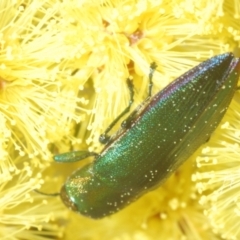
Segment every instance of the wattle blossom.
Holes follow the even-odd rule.
[[[62,203],[59,198],[42,195],[34,192],[35,188],[47,193],[58,192],[66,177],[75,169],[87,162],[83,161],[78,164],[53,164],[52,155],[72,150],[81,150],[100,151],[102,147],[97,138],[128,104],[129,96],[126,80],[129,76],[133,79],[135,94],[133,108],[143,101],[147,95],[149,67],[155,61],[158,67],[153,79],[154,84],[153,93],[157,92],[177,77],[202,61],[221,53],[231,51],[240,54],[240,1],[220,0],[213,1],[199,0],[155,1],[147,0],[131,1],[82,1],[76,0],[50,1],[34,0],[12,1],[2,0],[0,4],[0,190],[0,200],[0,239],[63,239],[84,240],[107,239],[112,240],[189,239],[238,239],[240,235],[237,224],[239,220],[238,168],[239,148],[239,92],[235,94],[230,108],[219,127],[204,146],[199,149],[181,168],[168,179],[164,185],[147,194],[125,209],[116,214],[98,221],[89,219],[71,212]],[[111,132],[112,134],[120,126],[121,122]]]

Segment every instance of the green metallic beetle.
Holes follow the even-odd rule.
[[[73,173],[62,187],[60,195],[64,203],[73,210],[91,218],[101,218],[117,212],[147,192],[157,187],[199,148],[202,144],[206,142],[219,124],[229,105],[235,91],[240,73],[240,58],[235,58],[232,53],[226,53],[214,57],[200,64],[177,79],[146,102],[124,121],[124,127],[112,138],[108,138],[106,134],[102,135],[102,140],[106,142],[104,149],[98,154],[85,151],[79,151],[61,154],[54,157],[56,162],[71,162],[81,160],[90,156],[95,156],[94,161]],[[106,132],[114,125],[115,121]]]

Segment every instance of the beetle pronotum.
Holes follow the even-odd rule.
[[[58,162],[69,162],[81,160],[89,156],[95,156],[94,161],[77,170],[70,176],[62,187],[60,195],[63,201],[68,207],[77,212],[92,218],[101,218],[115,213],[147,192],[157,187],[204,143],[207,141],[220,122],[228,107],[235,91],[240,73],[240,58],[235,58],[232,53],[226,53],[214,57],[200,64],[178,78],[146,102],[143,107],[134,112],[125,122],[125,126],[114,137],[109,139],[105,133],[101,138],[107,141],[104,148],[99,154],[86,151],[77,151],[57,155],[53,158]]]

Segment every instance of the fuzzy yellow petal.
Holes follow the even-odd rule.
[[[240,236],[238,224],[240,218],[239,209],[239,199],[240,197],[239,192],[240,188],[239,181],[240,180],[239,176],[240,170],[239,171],[240,137],[240,127],[239,120],[240,113],[239,94],[236,93],[229,110],[223,120],[222,124],[219,128],[213,135],[211,139],[205,148],[203,148],[202,154],[197,159],[197,165],[199,169],[193,176],[193,178],[196,182],[197,189],[201,194],[200,202],[205,208],[204,213],[210,220],[214,230],[220,234],[225,239],[238,239]]]
[[[98,141],[99,136],[129,103],[129,93],[126,83],[126,78],[131,77],[134,83],[135,95],[134,108],[147,97],[149,67],[151,62],[157,62],[158,68],[154,75],[154,94],[175,78],[200,62],[222,52],[233,51],[238,52],[240,45],[240,2],[227,0],[180,0],[172,1],[134,0],[120,1],[114,0],[92,1],[67,0],[59,1],[32,0],[24,1],[12,1],[2,0],[0,4],[0,152],[1,198],[0,239],[42,239],[57,238],[79,240],[103,239],[116,240],[166,239],[195,240],[210,239],[217,240],[221,236],[227,239],[239,237],[237,225],[239,215],[238,190],[238,124],[238,105],[233,103],[230,109],[235,109],[235,113],[228,112],[222,126],[228,133],[222,135],[218,129],[208,143],[210,147],[205,147],[199,157],[194,156],[161,187],[145,195],[135,203],[111,217],[96,221],[71,213],[61,202],[59,198],[37,194],[32,190],[39,189],[51,193],[58,191],[65,178],[76,168],[81,167],[84,163],[63,165],[48,163],[54,154],[71,150],[91,150],[99,152],[102,147]],[[120,126],[120,121],[111,134]],[[233,99],[238,99],[237,92]]]

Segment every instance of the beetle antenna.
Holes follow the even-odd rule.
[[[33,191],[40,194],[47,196],[59,196],[60,195],[59,191],[58,193],[45,193],[40,191],[36,189],[33,190]]]

